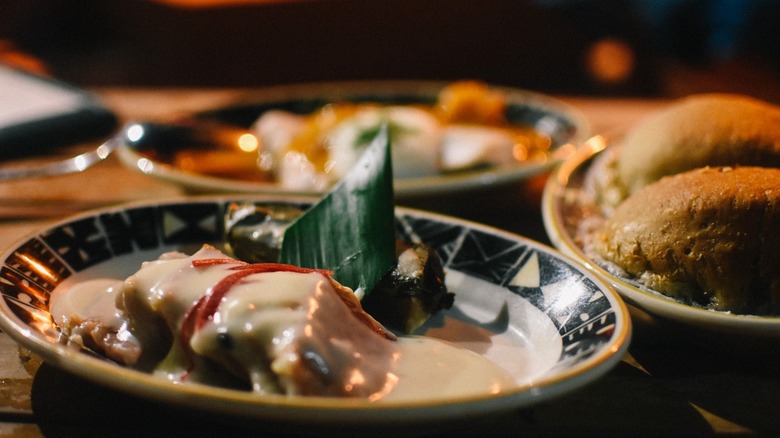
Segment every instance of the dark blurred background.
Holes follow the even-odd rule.
[[[702,91],[742,92],[780,103],[780,2],[771,0],[281,0],[1,0],[0,5],[0,54],[9,60],[43,68],[55,76],[82,86],[257,86],[308,81],[362,79],[476,79],[557,94],[672,97]]]

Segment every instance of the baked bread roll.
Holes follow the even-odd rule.
[[[599,256],[623,270],[620,274],[636,278],[649,288],[691,304],[697,304],[717,310],[753,314],[780,314],[780,189],[780,169],[753,167],[722,167],[698,169],[664,178],[643,188],[619,205],[594,240],[594,249]]]
[[[682,99],[641,122],[626,134],[617,164],[617,176],[623,198],[666,175],[674,174],[706,166],[747,166],[780,167],[780,107],[760,100],[740,95],[724,94],[701,94]]]

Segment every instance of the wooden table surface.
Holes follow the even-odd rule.
[[[688,342],[681,334],[669,329],[661,334],[636,331],[628,356],[603,378],[579,390],[523,410],[467,426],[458,432],[449,432],[444,436],[546,436],[557,434],[616,436],[702,436],[737,433],[780,434],[780,379],[777,372],[777,356],[742,352],[737,348]],[[0,333],[0,436],[213,436],[219,431],[225,436],[270,435],[261,428],[225,422],[140,399],[92,384],[40,361]],[[168,198],[187,195],[183,189],[124,168],[113,155],[105,161],[78,174],[28,180],[0,182],[0,247],[4,248],[51,221],[85,210],[130,201]],[[433,210],[496,226],[549,244],[540,219],[539,200],[545,175],[520,184],[486,192],[406,201],[410,206]],[[157,118],[178,111],[199,110],[227,104],[250,90],[236,89],[166,89],[104,88],[94,90],[123,120]],[[627,126],[669,102],[658,100],[559,97],[583,112],[596,133]],[[274,429],[272,434],[281,434],[283,430]]]

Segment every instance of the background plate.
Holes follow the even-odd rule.
[[[506,116],[510,123],[531,126],[552,138],[551,152],[546,159],[477,170],[415,178],[396,179],[395,191],[396,197],[418,196],[485,187],[522,180],[548,169],[557,164],[587,138],[589,126],[583,115],[571,106],[546,95],[518,89],[492,86],[507,96],[508,105]],[[304,84],[281,86],[255,91],[233,105],[193,114],[197,120],[216,120],[248,129],[263,112],[273,109],[281,109],[301,114],[309,114],[331,102],[376,102],[390,104],[433,104],[440,90],[451,82],[405,81],[359,81]],[[292,192],[273,183],[252,182],[187,172],[177,167],[158,162],[150,162],[147,157],[130,148],[121,148],[116,152],[124,165],[163,180],[179,184],[197,193],[233,192],[271,194],[315,194],[311,192]]]

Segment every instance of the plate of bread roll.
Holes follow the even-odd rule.
[[[622,132],[592,137],[550,177],[545,188],[542,211],[546,230],[554,246],[585,264],[611,282],[637,315],[707,335],[738,335],[732,339],[780,340],[780,107],[765,101],[736,94],[698,94],[679,99]]]

